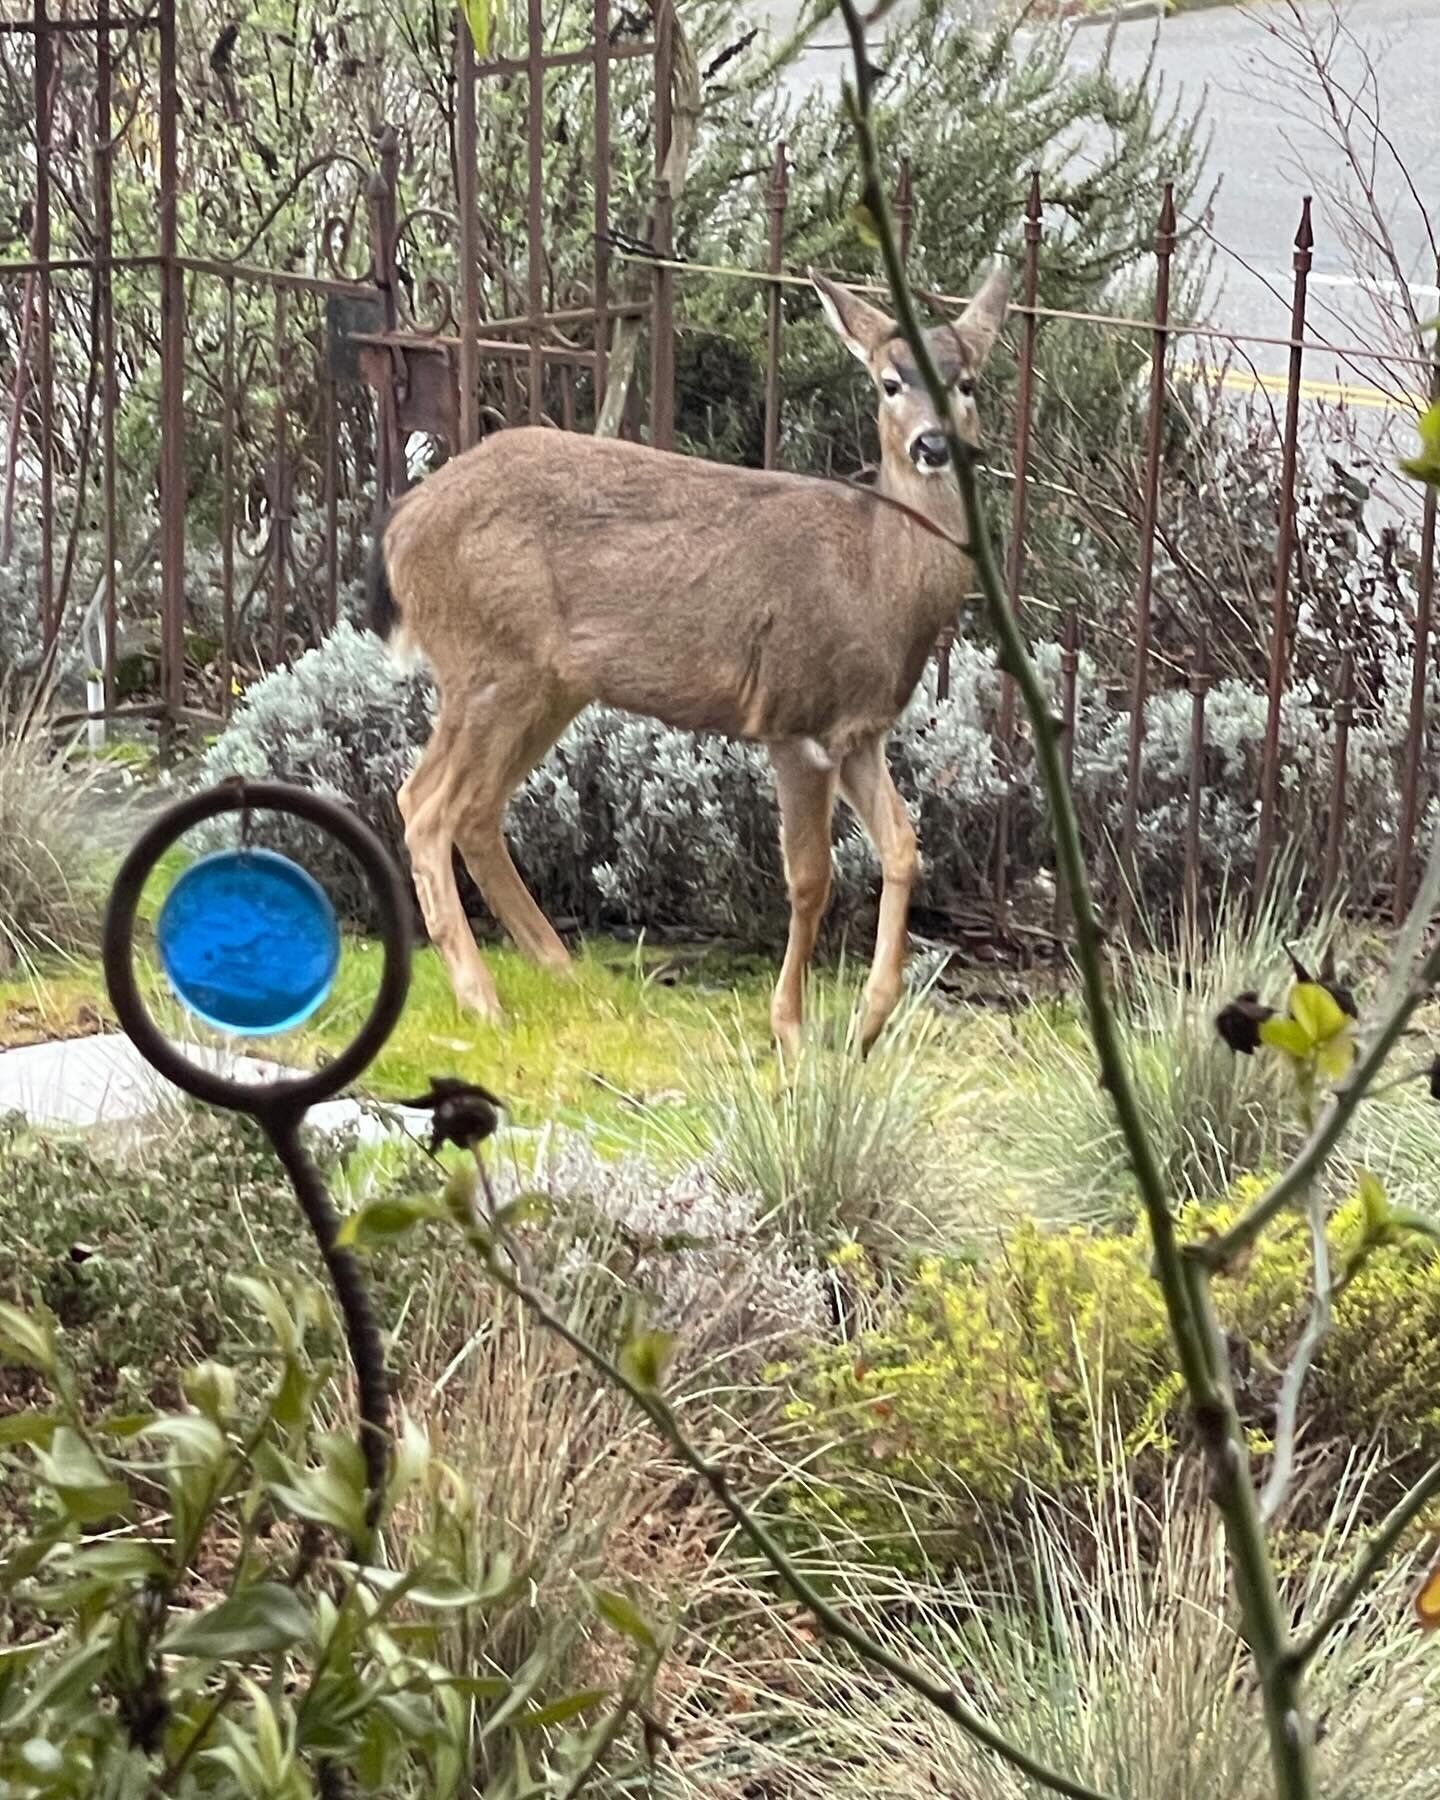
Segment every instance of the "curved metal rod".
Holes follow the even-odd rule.
[[[240,779],[186,797],[150,823],[125,858],[113,884],[104,922],[102,957],[108,992],[120,1025],[140,1053],[162,1075],[197,1100],[253,1117],[266,1133],[295,1190],[334,1289],[356,1375],[361,1447],[367,1472],[367,1539],[379,1521],[388,1469],[390,1400],[382,1340],[366,1282],[354,1254],[338,1244],[339,1221],[319,1172],[300,1140],[300,1127],[310,1106],[336,1095],[369,1065],[397,1024],[409,990],[411,941],[407,904],[398,870],[373,833],[347,810],[323,796],[283,784]],[[350,1044],[326,1066],[310,1074],[266,1084],[234,1080],[190,1061],[157,1027],[142,997],[135,972],[135,927],[144,884],[165,851],[194,826],[226,812],[278,811],[299,819],[333,836],[360,863],[377,909],[384,956],[382,974],[371,1012]],[[357,1557],[368,1554],[368,1541],[353,1545]]]
[[[287,189],[267,212],[243,246],[232,252],[230,260],[236,262],[243,261],[254,249],[276,218],[310,176],[321,170],[342,162],[355,169],[368,183],[374,171],[348,152],[335,151],[314,158],[297,173]]]
[[[302,1114],[311,1106],[335,1096],[369,1065],[398,1021],[408,992],[410,973],[410,933],[406,900],[398,870],[373,833],[346,809],[322,795],[285,784],[237,779],[184,798],[153,820],[133,845],[117,873],[105,917],[102,956],[109,993],[120,1023],[142,1054],[164,1076],[197,1100],[260,1117],[260,1112]],[[336,838],[361,866],[377,906],[384,959],[381,981],[370,1014],[351,1043],[327,1065],[311,1073],[264,1085],[233,1080],[189,1061],[156,1027],[141,997],[134,967],[135,918],[144,883],[161,855],[194,826],[227,812],[274,811],[296,817]]]

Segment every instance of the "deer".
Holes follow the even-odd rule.
[[[977,383],[1008,311],[1009,273],[999,262],[960,314],[928,331],[926,341],[949,392],[949,420],[941,417],[893,319],[849,288],[810,270],[825,318],[875,386],[881,462],[871,485],[711,462],[634,443],[535,426],[502,429],[447,461],[399,498],[374,536],[369,575],[369,624],[402,659],[423,656],[439,689],[434,731],[397,798],[421,913],[461,1007],[502,1023],[503,1009],[460,902],[451,852],[457,848],[492,914],[526,956],[557,972],[571,969],[570,953],[522,881],[505,844],[504,819],[510,797],[584,707],[597,702],[689,732],[721,734],[763,745],[774,771],[789,908],[788,938],[771,1005],[771,1029],[783,1059],[800,1051],[806,979],[830,893],[832,816],[838,791],[858,818],[878,856],[882,880],[876,938],[865,991],[859,1047],[868,1055],[903,994],[910,898],[919,868],[916,829],[886,764],[886,737],[913,694],[943,631],[957,620],[970,580],[964,511],[946,428],[978,449]]]

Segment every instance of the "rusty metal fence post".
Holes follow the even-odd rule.
[[[656,0],[655,111],[655,168],[653,300],[651,326],[650,442],[654,448],[670,450],[674,443],[675,365],[675,286],[673,270],[668,266],[674,254],[672,185],[666,173],[672,138],[672,94],[675,52],[673,0]]]
[[[1314,242],[1311,218],[1311,197],[1305,196],[1294,242],[1292,303],[1277,542],[1268,672],[1266,728],[1262,755],[1260,809],[1254,886],[1259,893],[1266,883],[1275,849],[1281,716],[1288,665],[1289,585],[1294,546],[1299,414],[1303,366],[1308,284]]]
[[[103,619],[101,630],[104,708],[108,713],[116,704],[118,505],[116,485],[115,421],[119,394],[116,376],[113,250],[114,236],[113,54],[110,27],[110,0],[98,0],[97,17],[95,120],[96,124],[95,171],[97,253],[99,257],[97,296],[101,373],[100,402],[103,586]]]
[[[782,281],[786,213],[788,202],[788,167],[784,140],[778,145],[769,185],[767,198],[769,222],[768,270],[772,278],[767,293],[767,347],[763,466],[768,469],[777,467],[780,431],[781,399],[780,383],[784,298]]]
[[[456,40],[456,157],[459,272],[458,423],[460,452],[472,447],[478,439],[478,321],[480,308],[477,197],[478,159],[475,60],[473,37],[463,9],[457,9],[454,21]]]
[[[1172,184],[1166,182],[1154,245],[1156,278],[1152,334],[1151,364],[1133,653],[1135,659],[1130,699],[1130,724],[1120,850],[1121,876],[1120,913],[1128,917],[1138,885],[1135,851],[1141,767],[1149,677],[1153,568],[1157,524],[1169,330],[1170,271],[1177,231]]]
[[[1066,786],[1070,786],[1073,775],[1078,696],[1077,692],[1081,642],[1081,628],[1077,612],[1073,604],[1065,608],[1060,662],[1061,676],[1061,758]],[[1053,911],[1053,929],[1057,938],[1063,937],[1070,915],[1064,883],[1056,881]]]
[[[288,590],[290,514],[287,465],[289,429],[287,385],[288,369],[288,306],[285,288],[277,285],[274,292],[273,339],[272,351],[275,392],[273,415],[273,467],[270,485],[272,581],[270,615],[272,657],[276,666],[284,664],[288,621]]]
[[[594,0],[594,206],[595,210],[594,327],[595,368],[594,375],[594,411],[598,419],[604,406],[608,378],[610,245],[609,238],[610,81],[609,0]]]
[[[902,261],[908,262],[911,249],[915,208],[912,163],[909,155],[901,157],[900,171],[892,204],[895,218],[899,249]]]
[[[379,164],[368,185],[367,194],[371,241],[372,272],[381,303],[381,319],[385,332],[394,333],[398,322],[396,245],[398,160],[398,140],[392,126],[381,126],[378,135]],[[377,524],[390,500],[407,485],[407,473],[399,429],[396,381],[392,379],[379,385],[376,403],[376,461],[375,511]]]
[[[1008,568],[1008,599],[1012,613],[1018,613],[1024,576],[1036,349],[1039,258],[1042,233],[1042,201],[1039,171],[1031,172],[1025,215],[1025,251],[1021,304],[1022,320],[1015,430],[1015,449],[1010,552]],[[1014,675],[1002,671],[998,737],[1006,784],[997,809],[993,872],[994,902],[1002,917],[1007,900],[1017,689]]]
[[[529,0],[527,42],[527,245],[528,372],[528,420],[533,426],[544,422],[544,223],[543,174],[545,85],[542,0]]]
[[[51,163],[53,140],[53,86],[59,77],[46,0],[34,0],[34,96],[37,137],[36,147],[34,259],[37,264],[37,352],[35,361],[38,410],[38,450],[41,502],[40,614],[43,646],[47,653],[53,648],[59,627],[54,611],[53,479],[54,475],[53,418],[53,277],[49,266],[52,254]]]
[[[650,440],[652,447],[668,451],[674,448],[675,352],[674,271],[667,265],[673,256],[672,195],[669,181],[662,178],[656,182],[654,212],[654,242],[656,257],[653,273],[653,302],[651,348],[651,417]]]
[[[162,692],[172,718],[184,702],[185,628],[185,410],[184,377],[185,338],[184,275],[178,261],[178,205],[179,189],[176,0],[160,0],[159,23],[160,88],[160,171],[159,226],[161,301],[161,418],[160,477],[162,625]]]
[[[235,516],[236,296],[233,276],[225,282],[225,310],[221,384],[221,571],[222,589],[221,716],[230,716],[234,684],[235,632],[234,586],[235,582]]]

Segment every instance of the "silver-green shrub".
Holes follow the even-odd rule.
[[[772,942],[783,934],[786,912],[773,793],[764,753],[757,747],[675,732],[657,723],[596,707],[581,716],[517,793],[507,822],[511,848],[537,898],[551,916],[591,930],[619,928],[733,936],[748,943]],[[252,686],[203,766],[208,780],[238,774],[300,782],[353,805],[403,861],[403,836],[394,797],[429,732],[434,692],[424,672],[401,673],[374,639],[343,622],[322,646]],[[989,649],[963,640],[952,652],[951,694],[942,703],[928,677],[894,730],[890,755],[896,778],[917,817],[925,860],[917,902],[940,913],[974,900],[989,880],[997,808],[1008,778],[994,732],[1000,681]],[[1202,878],[1216,885],[1254,861],[1265,695],[1234,680],[1218,683],[1208,696],[1200,839]],[[1182,879],[1191,758],[1191,701],[1184,691],[1153,695],[1147,707],[1137,848],[1145,897],[1161,907],[1178,896]],[[1110,870],[1123,808],[1129,715],[1109,705],[1090,663],[1081,657],[1075,737],[1075,784],[1097,872]],[[1404,707],[1386,707],[1362,715],[1351,731],[1345,844],[1348,864],[1357,873],[1387,857],[1395,834]],[[1333,749],[1328,712],[1296,690],[1287,695],[1281,714],[1281,788],[1287,828],[1312,868],[1318,863],[1325,831]],[[1021,881],[1049,863],[1048,825],[1023,740],[1012,761],[1012,875]],[[852,925],[872,903],[878,879],[871,853],[844,807],[837,809],[834,923]],[[350,865],[328,848],[309,844],[306,853],[346,909],[363,914],[364,892]],[[1045,645],[1040,661],[1059,701],[1059,652]],[[1403,693],[1405,673],[1398,665],[1387,672],[1390,693]]]

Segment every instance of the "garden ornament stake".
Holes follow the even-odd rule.
[[[104,923],[103,956],[108,991],[121,1027],[154,1069],[196,1100],[252,1117],[265,1132],[295,1189],[334,1288],[355,1370],[368,1491],[367,1526],[373,1531],[383,1502],[390,1444],[390,1405],[382,1344],[370,1297],[353,1252],[339,1243],[336,1211],[299,1133],[309,1108],[336,1096],[369,1065],[401,1016],[411,977],[407,899],[397,870],[372,833],[339,804],[283,783],[224,783],[181,800],[152,822],[129,851],[116,878]],[[351,1043],[318,1071],[264,1084],[232,1078],[199,1064],[160,1031],[143,999],[135,968],[135,923],[144,884],[165,852],[193,827],[228,812],[241,816],[241,848],[204,857],[178,878],[163,904],[156,925],[157,949],[172,986],[186,1007],[219,1028],[256,1036],[287,1029],[314,1011],[327,994],[338,964],[338,930],[329,901],[309,874],[288,858],[249,847],[249,817],[261,811],[289,815],[334,837],[357,860],[371,889],[384,952],[383,970],[371,1011]]]
[[[884,885],[860,1042],[868,1050],[902,994],[909,900],[917,869],[915,830],[886,765],[885,740],[968,589],[964,514],[949,438],[978,443],[975,383],[1005,319],[1009,276],[995,270],[958,319],[929,331],[927,342],[946,383],[941,403],[929,392],[894,321],[837,283],[813,277],[827,320],[874,381],[882,457],[876,487],[724,465],[621,441],[537,428],[503,430],[450,461],[398,501],[377,537],[371,570],[371,625],[381,636],[424,653],[441,691],[438,718],[422,759],[398,794],[421,909],[460,1002],[493,1019],[501,1008],[456,891],[451,852],[458,848],[497,920],[534,961],[562,970],[569,954],[520,878],[504,843],[503,820],[510,796],[579,712],[597,701],[674,727],[763,743],[775,770],[791,913],[788,944],[771,1011],[774,1034],[787,1054],[799,1046],[804,982],[831,887],[831,817],[837,790],[860,818],[879,855]]]

